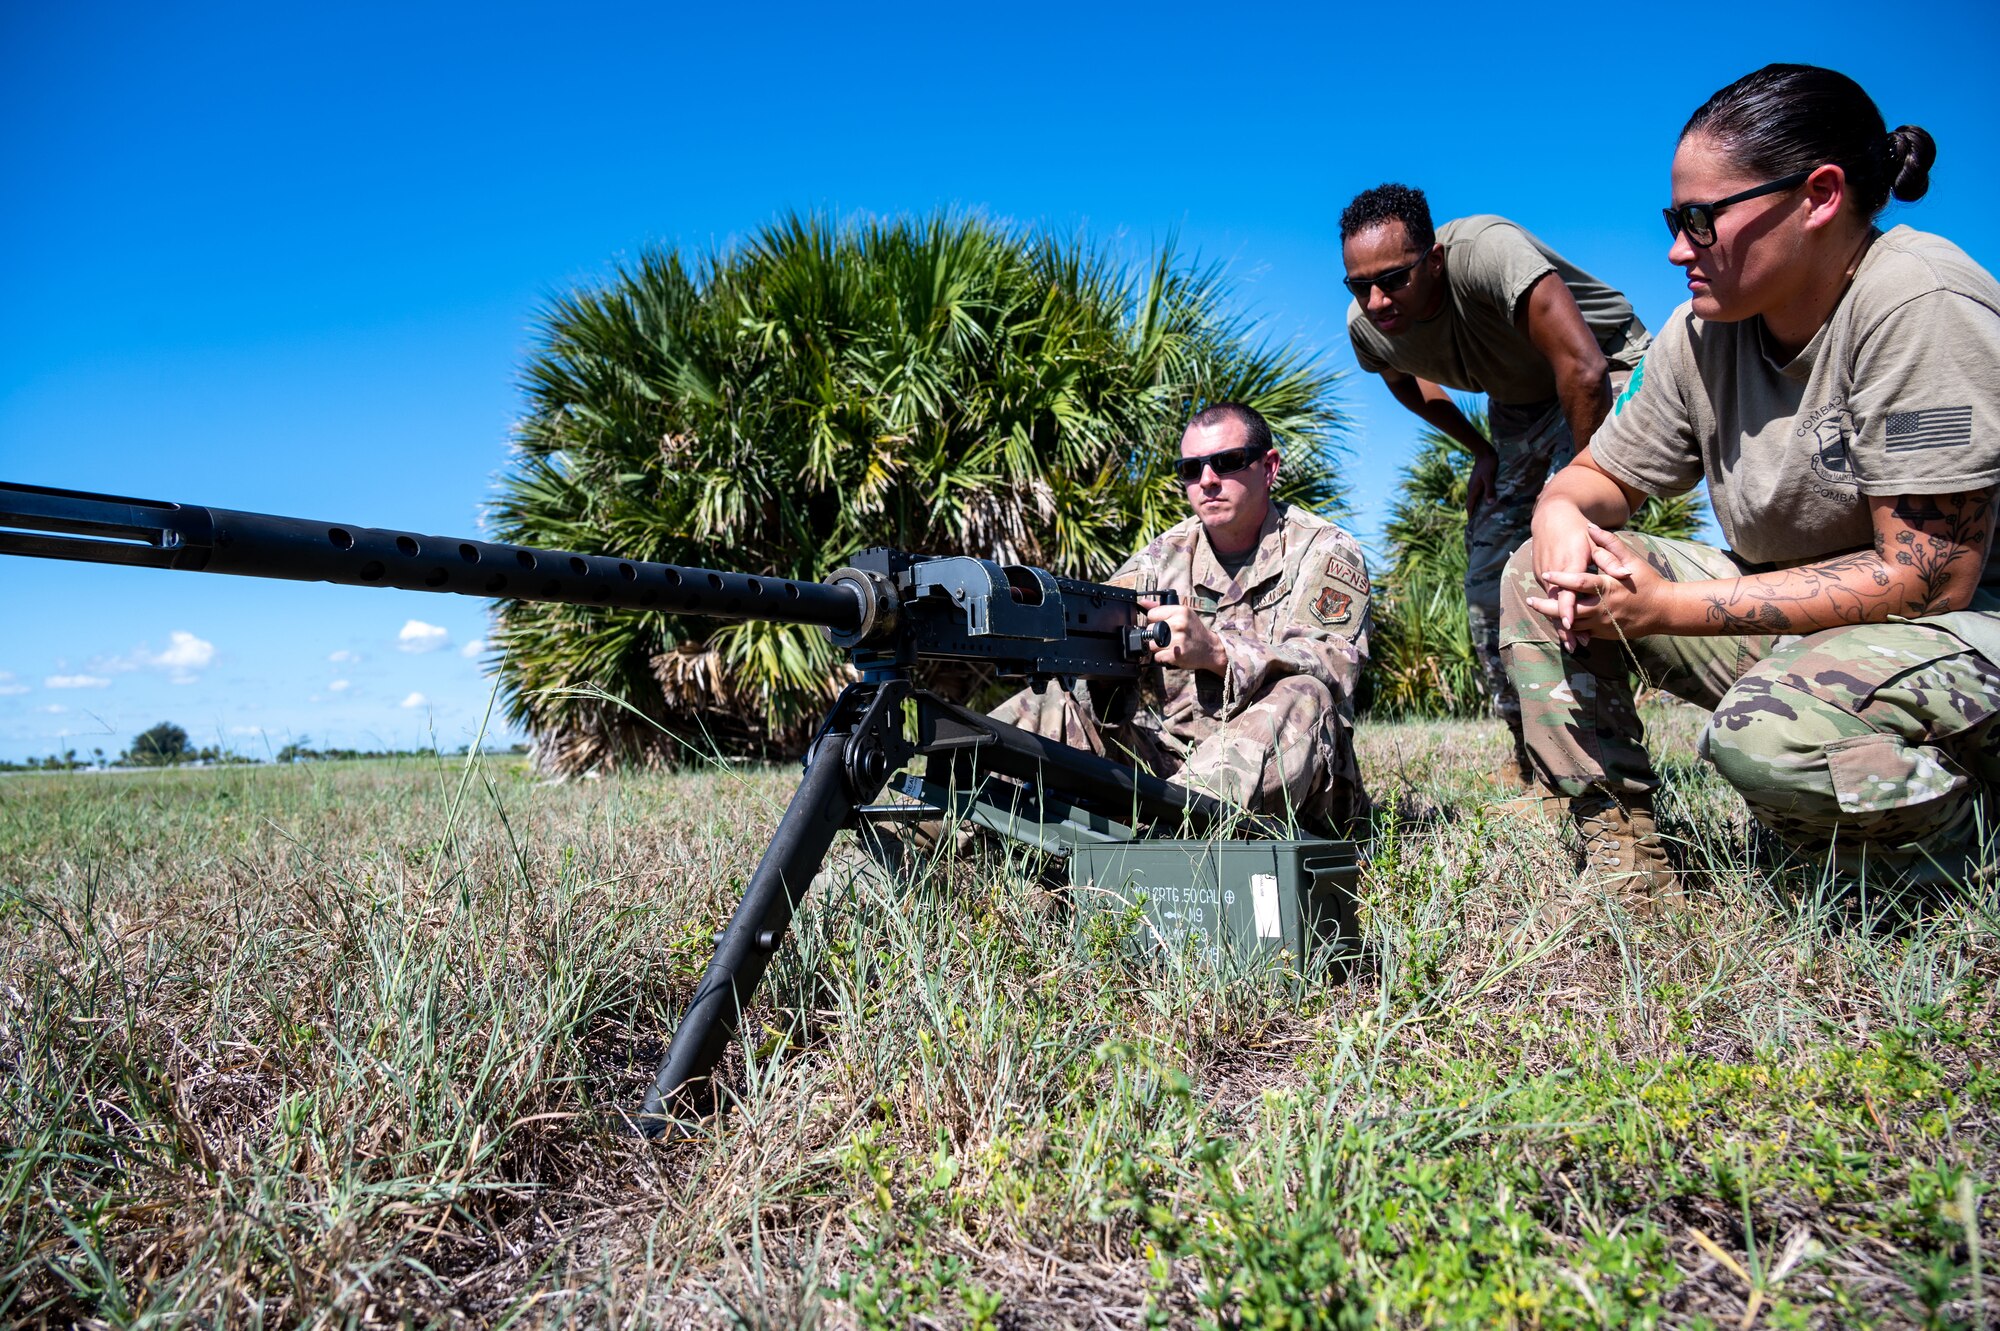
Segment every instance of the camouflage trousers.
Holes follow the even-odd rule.
[[[1633,695],[1633,678],[1714,711],[1700,741],[1700,753],[1738,790],[1757,819],[1795,847],[1847,869],[1869,864],[1914,875],[1955,877],[1965,873],[2000,787],[2000,668],[1948,631],[1917,621],[1858,625],[1798,636],[1648,637],[1624,642],[1599,638],[1574,654],[1559,648],[1552,623],[1526,605],[1526,597],[1539,594],[1527,545],[1510,561],[1503,589],[1502,652],[1521,699],[1527,747],[1551,787],[1572,798],[1594,789],[1625,796],[1650,793],[1657,785]],[[1620,538],[1664,576],[1675,581],[1736,577],[1747,571],[1727,553],[1698,543],[1623,533]]]
[[[1521,703],[1506,673],[1501,651],[1501,588],[1506,565],[1513,552],[1529,539],[1534,506],[1549,475],[1571,462],[1575,441],[1559,403],[1520,408],[1489,403],[1488,426],[1499,460],[1492,499],[1467,516],[1466,533],[1467,568],[1464,586],[1472,645],[1494,714],[1507,724],[1519,750],[1522,740]]]
[[[990,713],[996,719],[1097,754],[1134,763],[1143,770],[1257,813],[1277,817],[1291,815],[1315,833],[1341,829],[1369,813],[1348,728],[1326,684],[1310,676],[1288,675],[1272,681],[1229,720],[1202,714],[1169,722],[1139,704],[1132,688],[1115,689],[1101,709],[1086,684],[1069,693],[1052,684],[1039,694],[1025,689]]]

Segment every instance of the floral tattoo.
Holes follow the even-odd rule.
[[[1904,495],[1889,508],[1894,524],[1878,521],[1873,549],[1843,554],[1787,570],[1735,579],[1724,593],[1707,596],[1707,620],[1724,634],[1788,634],[1847,624],[1878,622],[1892,616],[1920,616],[1954,608],[1955,591],[1980,580],[1992,536],[1995,491],[1990,489],[1943,496]]]

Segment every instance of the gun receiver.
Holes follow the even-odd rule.
[[[902,787],[934,809],[953,807],[1003,831],[1025,825],[1046,849],[1128,836],[1142,822],[1199,833],[1218,825],[1228,811],[1217,801],[1146,773],[1001,723],[912,686],[912,667],[924,658],[985,661],[1000,674],[1031,680],[1135,679],[1168,635],[1165,625],[1147,624],[1136,592],[982,559],[871,549],[821,583],[16,484],[0,483],[0,554],[224,574],[817,625],[848,653],[862,678],[842,691],[806,753],[804,775],[671,1041],[637,1124],[651,1136],[664,1131],[677,1104],[709,1081],[814,875],[840,829],[854,825],[895,774],[925,756],[927,773]]]

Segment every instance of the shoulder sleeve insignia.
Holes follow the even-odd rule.
[[[1353,595],[1338,585],[1329,584],[1322,587],[1310,605],[1311,612],[1322,626],[1331,627],[1346,623],[1351,618],[1353,607]]]
[[[1325,574],[1328,578],[1355,586],[1365,586],[1368,580],[1365,568],[1359,557],[1344,550],[1337,550],[1326,559]]]
[[[1613,403],[1612,413],[1614,417],[1622,414],[1624,408],[1638,393],[1643,385],[1646,358],[1643,354],[1638,364],[1633,370],[1626,384]]]

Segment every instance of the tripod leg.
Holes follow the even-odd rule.
[[[672,1039],[644,1105],[638,1126],[649,1137],[665,1131],[671,1102],[711,1074],[721,1058],[793,916],[838,833],[860,805],[873,799],[908,750],[899,737],[901,699],[908,689],[899,681],[883,687],[855,686],[836,703],[826,731],[811,752],[804,775],[717,946],[716,951]]]

